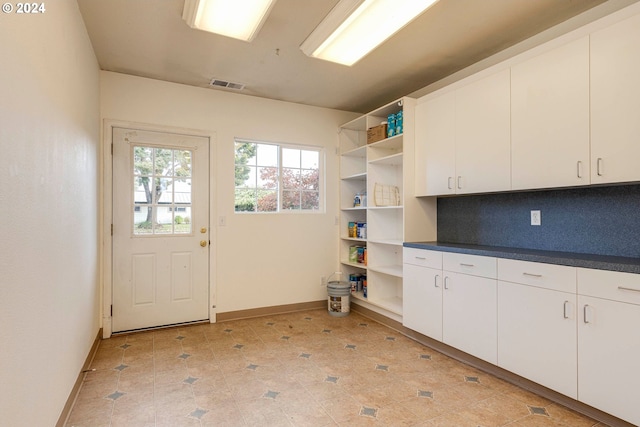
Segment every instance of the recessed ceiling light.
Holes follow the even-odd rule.
[[[341,0],[300,46],[304,53],[310,56],[350,66],[354,64],[413,20],[438,0]]]
[[[250,42],[256,35],[266,19],[276,0],[185,0],[183,12],[183,18],[190,27]]]

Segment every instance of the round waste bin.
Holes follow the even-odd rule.
[[[328,311],[330,315],[337,317],[343,317],[348,315],[350,310],[350,283],[345,281],[329,281],[327,285],[328,295]]]

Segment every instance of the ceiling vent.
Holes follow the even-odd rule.
[[[231,82],[213,78],[210,83],[210,86],[217,88],[224,88],[236,90],[242,90],[246,87],[245,86],[244,84]]]

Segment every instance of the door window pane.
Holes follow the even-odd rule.
[[[192,152],[188,150],[179,150],[138,146],[133,146],[133,169],[134,173],[133,192],[133,234],[140,236],[155,235],[192,234],[191,211],[192,203],[191,192]]]

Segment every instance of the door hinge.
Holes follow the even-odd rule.
[[[110,316],[113,317],[113,305],[111,305],[110,308]]]
[[[113,143],[111,143],[111,154],[113,157],[113,153],[114,147]]]
[[[111,228],[110,233],[111,231],[111,236],[113,236],[114,227],[112,223],[111,225]]]

